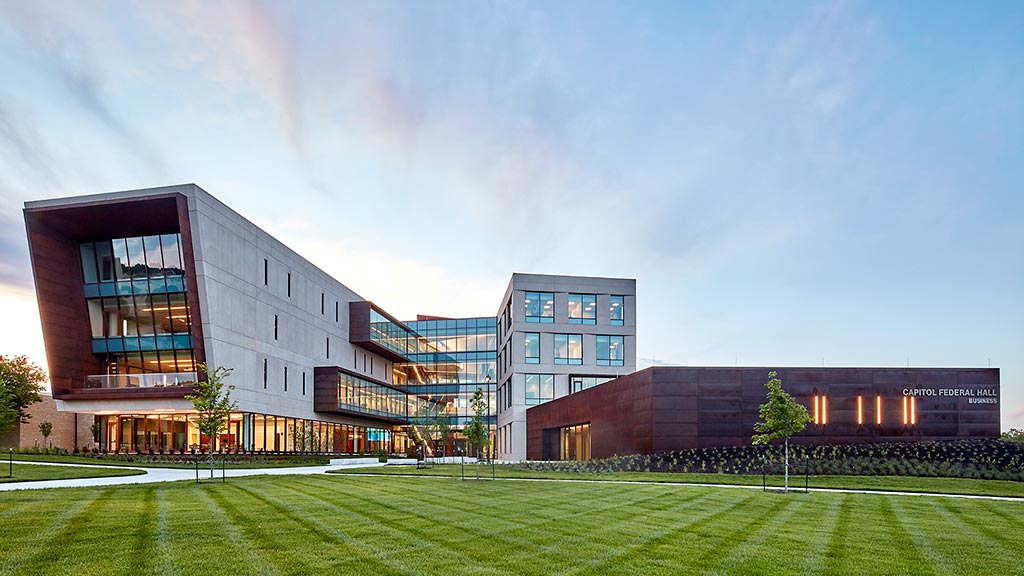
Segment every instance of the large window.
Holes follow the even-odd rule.
[[[624,366],[623,336],[617,336],[597,335],[597,365],[602,366]]]
[[[179,233],[165,235],[114,239],[106,241],[81,243],[80,250],[84,283],[89,284],[122,280],[184,275],[181,253]]]
[[[524,333],[524,356],[526,364],[540,364],[540,347],[539,343],[540,337],[540,333]]]
[[[613,326],[624,326],[624,297],[614,295],[610,297],[610,324]]]
[[[526,322],[537,323],[554,323],[554,297],[553,293],[547,292],[525,292],[524,302],[525,316]]]
[[[576,393],[585,390],[613,379],[612,377],[602,376],[578,376],[574,375],[570,377],[570,393]]]
[[[591,444],[589,423],[580,424],[580,425],[564,427],[561,431],[560,446],[560,460],[589,460],[591,456]]]
[[[568,322],[571,324],[586,324],[591,325],[596,324],[597,312],[596,296],[591,294],[568,294]]]
[[[189,310],[184,293],[125,296],[114,298],[98,298],[86,300],[93,338],[112,338],[126,336],[177,334],[189,333]]]
[[[537,405],[548,401],[554,399],[553,381],[554,377],[550,374],[525,374],[525,403],[528,405]]]
[[[583,365],[582,342],[582,334],[554,334],[554,363],[562,365]]]

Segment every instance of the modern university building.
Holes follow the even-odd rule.
[[[454,444],[464,443],[459,432],[471,418],[470,397],[478,387],[487,393],[493,451],[500,459],[577,459],[705,446],[748,444],[769,368],[651,368],[636,373],[636,285],[632,279],[514,274],[494,316],[454,319],[425,316],[403,322],[338,282],[194,184],[29,202],[24,211],[53,395],[59,409],[96,424],[95,443],[107,451],[189,450],[206,442],[195,427],[191,402],[183,398],[193,390],[198,363],[229,367],[238,408],[216,443],[219,450],[350,453],[408,450],[422,414],[438,410],[455,430]],[[813,411],[815,422],[800,438],[809,442],[850,442],[924,438],[994,437],[999,435],[999,373],[997,369],[779,368],[785,387]]]

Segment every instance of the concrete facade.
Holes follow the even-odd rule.
[[[598,278],[514,273],[498,310],[498,340],[497,435],[495,445],[497,457],[504,460],[523,460],[527,458],[526,443],[527,409],[537,403],[529,404],[526,395],[526,379],[529,374],[553,375],[553,398],[561,398],[571,393],[572,376],[612,378],[634,372],[636,368],[636,281],[631,279]],[[582,363],[577,365],[555,363],[555,334],[582,335]],[[597,339],[598,335],[621,336],[624,344],[622,366],[599,366],[597,360]],[[569,294],[596,296],[596,322],[592,324],[569,323]],[[553,295],[551,322],[528,322],[526,315],[526,292],[549,293]],[[527,363],[524,342],[527,334],[539,334],[539,362]],[[622,296],[622,326],[611,325],[610,314],[612,296]]]

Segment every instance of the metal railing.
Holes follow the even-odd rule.
[[[85,379],[83,388],[92,389],[145,388],[157,388],[161,387],[194,385],[196,381],[196,372],[177,372],[175,373],[125,374],[107,375],[89,375]]]

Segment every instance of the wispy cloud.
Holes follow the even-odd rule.
[[[82,36],[76,33],[78,7],[72,4],[60,5],[24,2],[0,3],[0,12],[6,16],[9,26],[30,46],[34,48],[43,63],[48,66],[62,84],[73,101],[119,139],[123,149],[144,163],[153,175],[158,178],[167,173],[162,157],[150,143],[140,136],[130,124],[114,111],[104,94],[105,77],[96,66],[89,42]]]

